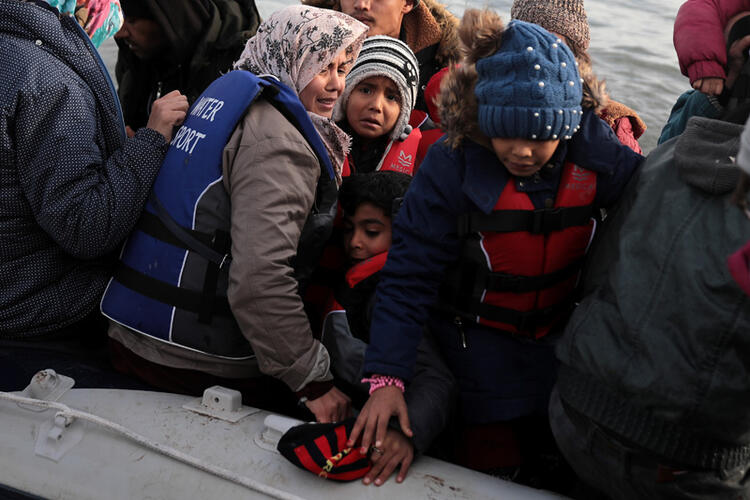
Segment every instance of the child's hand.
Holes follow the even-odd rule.
[[[699,79],[693,82],[692,86],[694,89],[704,93],[704,94],[718,96],[723,92],[724,85],[724,81],[722,78],[714,77]]]
[[[390,418],[395,414],[398,418],[402,432],[409,437],[413,436],[410,427],[406,404],[401,389],[395,386],[385,386],[374,391],[362,409],[355,423],[346,446],[353,447],[362,432],[361,452],[366,454],[375,437],[374,443],[377,448],[382,448]]]
[[[374,447],[370,449],[370,458],[373,463],[373,466],[363,479],[363,483],[367,485],[374,481],[375,485],[380,486],[387,480],[395,469],[400,463],[400,469],[396,480],[399,484],[403,481],[413,460],[414,454],[414,449],[412,443],[400,431],[392,429],[388,429],[382,447]]]

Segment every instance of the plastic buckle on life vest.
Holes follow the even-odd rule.
[[[551,209],[537,209],[533,211],[532,222],[530,232],[533,234],[543,234],[562,229],[562,215],[563,213],[561,207]]]

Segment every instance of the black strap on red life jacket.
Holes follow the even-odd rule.
[[[563,207],[530,210],[495,210],[490,213],[474,212],[459,217],[457,232],[464,241],[462,254],[457,263],[448,271],[440,293],[442,305],[456,315],[474,321],[479,317],[492,321],[514,326],[520,332],[533,332],[537,327],[549,324],[572,307],[572,300],[546,308],[522,312],[516,310],[483,303],[482,298],[485,291],[521,293],[543,290],[576,275],[583,265],[583,259],[578,259],[563,268],[553,272],[535,276],[523,276],[489,271],[484,255],[475,255],[470,249],[473,241],[475,250],[479,232],[528,232],[532,234],[547,234],[571,227],[587,225],[596,212],[593,206]]]
[[[459,217],[458,224],[458,231],[459,237],[464,237],[468,234],[478,232],[508,232],[525,231],[534,234],[546,234],[571,227],[584,225],[588,224],[591,217],[595,215],[595,208],[591,205],[583,206],[547,208],[532,210],[496,210],[486,214],[482,212],[472,212]]]

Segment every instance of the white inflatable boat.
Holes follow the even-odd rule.
[[[350,500],[359,499],[528,499],[560,498],[550,493],[514,484],[428,457],[422,457],[413,464],[404,483],[398,485],[392,478],[381,487],[365,486],[360,482],[340,483],[328,481],[295,467],[276,451],[276,444],[283,433],[299,421],[241,405],[239,393],[219,387],[208,389],[202,399],[168,393],[102,389],[73,389],[74,381],[51,370],[45,370],[36,374],[29,386],[22,391],[11,393],[0,392],[0,498],[101,499],[245,499],[250,498]]]

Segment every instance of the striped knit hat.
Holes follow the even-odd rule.
[[[408,124],[411,113],[416,103],[419,79],[419,67],[418,62],[414,54],[407,44],[397,39],[382,35],[376,35],[366,39],[355,63],[346,79],[346,87],[335,108],[333,117],[335,121],[343,120],[346,115],[346,108],[351,91],[362,81],[370,77],[379,76],[387,77],[395,83],[400,93],[401,99],[400,115],[391,134],[391,139],[404,139],[412,129]]]
[[[590,31],[586,13],[584,9],[583,0],[514,0],[511,10],[511,18],[537,24],[549,31],[560,34],[569,39],[575,46],[577,52],[582,53],[588,49],[590,41]]]

